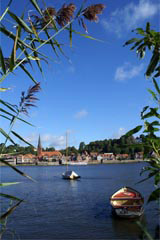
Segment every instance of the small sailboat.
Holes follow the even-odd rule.
[[[62,174],[63,179],[74,180],[80,178],[80,176],[73,171],[68,171],[70,170],[66,171],[66,172]]]
[[[117,216],[124,218],[134,218],[142,216],[144,210],[143,208],[144,200],[141,194],[136,190],[132,188],[128,187],[123,187],[112,195],[110,199],[110,205],[111,203],[113,213]]]
[[[68,163],[67,158],[68,154],[67,153],[68,137],[66,132],[66,171],[62,174],[62,178],[68,180],[75,180],[80,178],[80,176],[76,173],[74,171],[68,170]]]

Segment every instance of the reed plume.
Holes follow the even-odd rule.
[[[55,19],[57,14],[55,8],[51,7],[46,8],[43,12],[43,16],[45,16],[43,18],[44,22],[49,22],[52,18],[52,20]]]
[[[25,97],[25,93],[24,90],[21,94],[21,100],[19,105],[20,109],[19,113],[20,112],[21,112],[27,115],[28,115],[28,109],[31,107],[35,107],[37,106],[33,103],[39,99],[35,97],[35,94],[41,90],[40,85],[40,83],[38,83],[36,84],[32,87],[29,87],[29,88],[26,95]]]
[[[62,26],[62,27],[66,25],[65,24],[69,23],[70,22],[72,17],[73,17],[74,12],[76,8],[75,4],[72,3],[68,5],[64,4],[60,10],[58,11],[56,21],[57,19],[58,24]]]
[[[40,28],[40,29],[46,27],[44,26],[51,28],[55,28],[56,24],[56,22],[62,27],[63,27],[70,22],[73,17],[74,19],[74,13],[76,9],[76,5],[72,3],[68,4],[63,4],[63,5],[57,12],[56,9],[53,7],[48,7],[44,10],[42,11],[43,15],[43,17],[39,17],[35,15],[30,16],[33,18],[33,24],[37,29]],[[97,14],[102,14],[102,12],[105,7],[105,5],[103,4],[95,4],[89,6],[83,10],[80,11],[80,13],[77,18],[78,18],[79,23],[85,30],[87,33],[87,27],[82,16],[88,20],[91,21],[98,22],[98,18]],[[52,24],[53,22],[54,20],[54,24]]]
[[[98,22],[99,18],[98,18],[97,14],[102,14],[102,12],[105,7],[105,5],[103,4],[94,4],[96,5],[92,5],[88,7],[85,9],[84,10],[83,16],[90,21]]]
[[[11,59],[9,58],[4,58],[4,62],[6,69],[9,69],[10,67],[10,63]],[[29,62],[26,60],[21,59],[17,59],[15,62],[15,64],[17,64],[23,60],[23,62],[21,64],[23,65]]]

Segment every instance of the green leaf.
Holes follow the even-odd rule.
[[[146,71],[145,75],[147,76],[145,77],[150,77],[152,73],[153,73],[159,61],[159,52],[154,52],[151,59]]]
[[[137,46],[138,48],[138,45],[142,42],[143,42],[144,39],[141,39],[135,43],[133,47],[130,48],[130,50],[134,50]]]
[[[152,167],[160,169],[160,162],[158,161],[154,158],[154,159],[149,161],[149,163]],[[158,146],[159,144],[159,139],[158,141]]]
[[[2,193],[0,193],[0,197],[1,196],[5,198],[13,200],[19,201],[22,200],[14,196]]]
[[[0,111],[4,113],[13,117],[14,117],[14,115],[7,111],[1,108],[0,107]]]
[[[150,33],[150,24],[151,23],[147,22],[146,27],[146,32],[149,33]]]
[[[141,28],[136,28],[136,33],[142,35],[142,36],[146,36],[146,35],[145,31]]]
[[[83,34],[74,30],[71,31],[74,32],[74,33],[86,38],[96,41],[103,42],[105,42],[99,39],[93,38],[93,37],[86,34]],[[68,30],[69,30],[69,28],[65,28]]]
[[[25,177],[35,182],[37,182],[35,180],[28,175],[21,171],[17,168],[8,162],[4,160],[6,159],[4,158],[0,158],[0,162],[1,162],[10,167],[15,171],[24,177]]]
[[[0,183],[0,187],[4,187],[12,185],[19,184],[21,182],[9,182],[7,183]]]
[[[36,30],[36,29],[33,24],[31,20],[29,18],[29,22],[31,26],[32,30],[34,34],[38,40],[39,43],[40,41],[40,39]]]
[[[39,69],[43,76],[43,72],[40,61],[36,60],[37,65]],[[38,58],[38,54],[37,51],[34,51],[33,53],[36,58]],[[32,47],[36,49],[35,43],[33,42],[31,43]]]
[[[16,55],[17,45],[18,37],[18,33],[19,29],[18,31],[19,28],[17,28],[16,32],[16,36],[14,42],[12,53],[10,59],[10,71],[12,72],[14,68],[16,60]]]
[[[83,11],[86,1],[84,0],[82,3],[82,4],[78,12],[77,13],[76,18],[80,16],[82,11]]]
[[[145,50],[141,50],[139,53],[140,60],[141,59],[143,59],[145,55]]]
[[[14,106],[8,103],[9,102],[4,102],[4,101],[0,99],[0,103],[7,107],[8,108],[12,111],[16,113],[18,112],[15,110],[16,109],[12,107]]]
[[[22,119],[23,118],[16,117],[17,119],[29,125],[34,127],[35,126],[30,123]],[[6,114],[11,116],[15,118],[15,115],[12,114],[8,112],[1,108],[0,107],[0,111],[5,113]],[[12,120],[6,117],[7,116],[0,115],[1,116],[2,116],[8,119],[8,120]]]
[[[150,124],[153,126],[154,125],[160,126],[160,122],[156,121],[154,121]]]
[[[130,45],[129,44],[140,41],[140,39],[138,38],[133,38],[125,42],[126,43],[122,46]]]
[[[19,24],[18,26],[18,38],[20,39],[21,38],[22,28]],[[24,13],[22,13],[21,19],[24,19]]]
[[[158,72],[154,75],[155,78],[160,77],[160,66],[159,66],[154,70],[156,71]]]
[[[157,110],[159,109],[157,108],[150,108],[150,112],[146,113],[145,115],[141,115],[141,118],[144,119],[151,117],[156,117],[160,118],[160,114],[158,114]]]
[[[16,116],[13,116],[10,123],[10,127],[15,121],[16,119]]]
[[[26,57],[28,63],[30,64],[31,68],[33,68],[32,65],[30,58],[29,60],[29,55],[26,49],[23,45],[21,45],[19,46],[22,51]]]
[[[18,139],[31,146],[33,147],[35,147],[20,136],[20,135],[13,131],[11,131],[13,135],[15,135]]]
[[[148,202],[148,203],[152,201],[158,200],[160,197],[160,188],[157,188],[159,189],[154,190],[149,197]]]
[[[16,36],[11,32],[6,29],[7,28],[1,27],[0,28],[0,32],[1,32],[7,36],[15,41]],[[32,50],[33,52],[34,48],[33,50],[30,45],[27,44],[19,38],[17,39],[19,40],[17,40],[20,46],[21,46],[21,44],[26,47]]]
[[[0,23],[4,17],[7,13],[9,9],[9,7],[7,7],[2,15],[1,17],[0,15]]]
[[[12,120],[6,116],[5,116],[1,114],[0,115],[1,117],[5,118],[10,121]]]
[[[34,125],[18,117],[17,118],[17,119],[33,127],[36,127]]]
[[[147,167],[143,167],[140,173],[140,177],[144,172],[149,171],[153,171],[154,169],[155,168]],[[147,177],[147,179],[148,179],[148,178]],[[143,181],[143,180],[142,179],[142,181]]]
[[[32,34],[33,34],[33,32],[24,21],[13,13],[14,12],[8,11],[9,15],[17,22],[18,26],[20,26],[26,31]]]
[[[55,49],[54,42],[52,41],[52,39],[50,39],[51,38],[47,30],[46,29],[44,31],[49,40],[50,39],[48,43],[50,44],[54,52],[56,55],[58,57],[57,51],[56,51],[56,48]],[[62,51],[62,52],[64,52]],[[55,40],[54,41],[55,41]],[[60,46],[60,45],[59,45]]]
[[[0,48],[0,63],[4,74],[6,74],[6,69],[3,55],[1,47]]]
[[[23,200],[20,200],[19,202],[12,207],[10,208],[9,209],[7,212],[0,216],[0,220],[2,221],[6,219],[15,209],[19,206],[22,201],[23,203]]]
[[[141,229],[142,230],[146,237],[145,239],[150,240],[154,240],[147,230],[144,226],[145,225],[140,223],[142,222],[138,221],[136,222],[137,224]],[[143,237],[143,239],[144,239],[144,238]]]
[[[137,182],[137,184],[141,183],[149,179],[155,175],[156,173],[154,172],[156,171],[152,172],[147,176],[149,177],[147,177],[142,180]],[[148,170],[150,170],[149,168]],[[143,172],[145,172],[144,170]],[[147,171],[147,170],[146,169],[146,171]]]
[[[127,137],[131,136],[136,133],[140,131],[142,127],[142,125],[140,125],[131,130],[126,133],[125,136]]]
[[[158,172],[155,176],[155,184],[157,187],[160,181],[160,173]]]
[[[15,144],[15,143],[7,133],[1,128],[0,129],[0,133],[7,139],[14,144]]]
[[[159,132],[160,130],[159,128],[153,128],[151,125],[148,129],[144,130],[144,132],[148,132],[152,133],[155,132]]]
[[[142,111],[141,114],[141,118],[142,118],[144,113],[149,107],[150,106],[145,106]]]
[[[70,47],[72,47],[72,24],[70,24],[69,29],[69,35],[70,43]]]
[[[36,60],[40,61],[40,58],[33,56],[28,56],[29,59],[36,61]]]
[[[29,76],[32,81],[36,84],[37,82],[29,72],[23,65],[19,65],[22,70]]]
[[[159,94],[160,94],[160,89],[158,85],[156,80],[154,79],[156,78],[153,78],[153,82],[156,89]]]
[[[154,100],[158,101],[157,94],[156,96],[155,91],[154,93],[151,89],[147,89],[148,91],[152,96]]]
[[[36,0],[30,0],[31,3],[36,9],[40,14],[41,16],[42,14],[42,13],[41,9],[40,9],[38,4]]]
[[[0,92],[4,92],[11,89],[12,88],[0,88]]]

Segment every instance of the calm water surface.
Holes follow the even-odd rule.
[[[134,220],[114,219],[111,214],[111,209],[109,203],[109,198],[115,191],[124,186],[129,186],[135,188],[142,193],[145,198],[145,203],[148,196],[153,187],[152,180],[135,185],[136,182],[142,179],[139,174],[140,170],[144,165],[144,163],[136,163],[132,164],[118,164],[78,166],[71,166],[70,169],[75,170],[82,178],[77,181],[69,181],[61,179],[61,175],[65,170],[65,166],[36,166],[18,167],[24,171],[35,179],[37,183],[32,182],[20,176],[8,167],[0,167],[1,182],[21,181],[21,184],[3,188],[3,192],[15,195],[26,200],[26,202],[22,203],[8,219],[7,232],[2,239],[26,239],[30,240],[35,239],[41,240],[54,239],[139,239],[141,232]],[[141,221],[145,224],[150,232],[154,235],[155,226],[157,222],[156,207],[155,203],[145,204],[145,214]]]

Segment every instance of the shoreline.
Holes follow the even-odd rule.
[[[82,166],[95,165],[112,164],[120,164],[137,163],[146,162],[147,160],[138,159],[134,160],[130,160],[131,159],[127,160],[104,160],[103,163],[96,161],[98,160],[88,162],[88,164],[86,165],[74,165],[77,166]],[[59,162],[40,162],[37,164],[32,163],[16,164],[11,164],[14,166],[64,166],[67,164],[59,164]],[[0,167],[7,166],[7,165],[1,163],[0,166]]]

